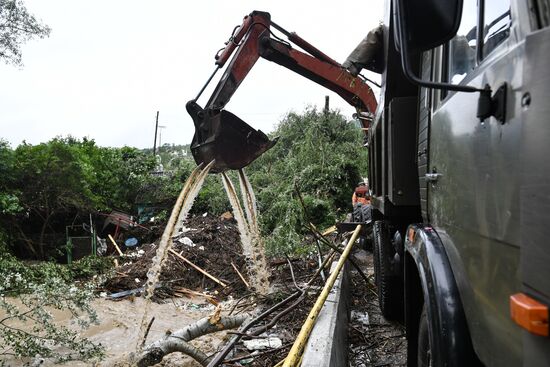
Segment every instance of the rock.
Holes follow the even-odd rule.
[[[179,242],[185,245],[190,247],[194,247],[196,246],[194,242],[188,237],[185,237],[178,239],[178,243]]]
[[[220,215],[220,219],[225,220],[229,220],[233,219],[233,216],[231,212],[229,211],[228,211],[224,212],[224,213]]]

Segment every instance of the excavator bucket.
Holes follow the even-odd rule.
[[[226,110],[216,111],[201,108],[195,101],[189,101],[185,107],[191,116],[195,125],[195,133],[191,145],[191,152],[197,164],[210,162],[215,159],[211,172],[218,173],[231,169],[235,170],[243,168],[252,162],[276,143],[277,139],[271,140],[262,132],[253,128],[232,113]]]

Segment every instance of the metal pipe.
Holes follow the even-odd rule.
[[[316,301],[300,331],[300,332],[286,358],[283,364],[283,367],[293,367],[298,366],[304,349],[319,314],[342,268],[349,255],[354,244],[361,231],[361,225],[357,225],[357,226],[338,261],[336,267],[329,277],[321,293]]]
[[[217,66],[211,75],[201,89],[193,101],[197,101],[211,81],[217,72],[220,68],[221,67]]]

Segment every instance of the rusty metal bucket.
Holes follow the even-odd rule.
[[[215,159],[211,172],[218,173],[231,169],[235,170],[247,166],[276,143],[277,139],[270,140],[266,134],[253,128],[233,114],[226,110],[216,111],[201,108],[194,100],[187,102],[186,109],[192,118],[195,125],[195,133],[191,145],[191,152],[197,164],[204,163],[206,164]]]

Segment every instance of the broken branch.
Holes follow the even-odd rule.
[[[236,328],[242,324],[248,317],[248,315],[237,315],[233,316],[223,316],[213,322],[212,317],[205,317],[192,324],[165,336],[161,339],[149,345],[134,359],[138,367],[144,367],[153,365],[160,362],[165,355],[175,352],[181,352],[190,356],[202,365],[205,366],[210,357],[203,352],[189,344],[189,342],[201,336],[219,331]]]
[[[231,264],[233,268],[240,278],[244,284],[247,288],[248,289],[250,289],[250,285],[249,284],[245,279],[236,266],[232,261]]]
[[[119,256],[123,256],[123,254],[121,250],[113,238],[109,233],[108,236],[108,237],[114,246],[119,255]]]
[[[215,277],[196,265],[186,258],[172,249],[169,249],[169,252],[173,255],[184,261],[184,262],[193,267],[193,268],[209,278],[220,285],[225,288],[227,285],[220,280]]]

